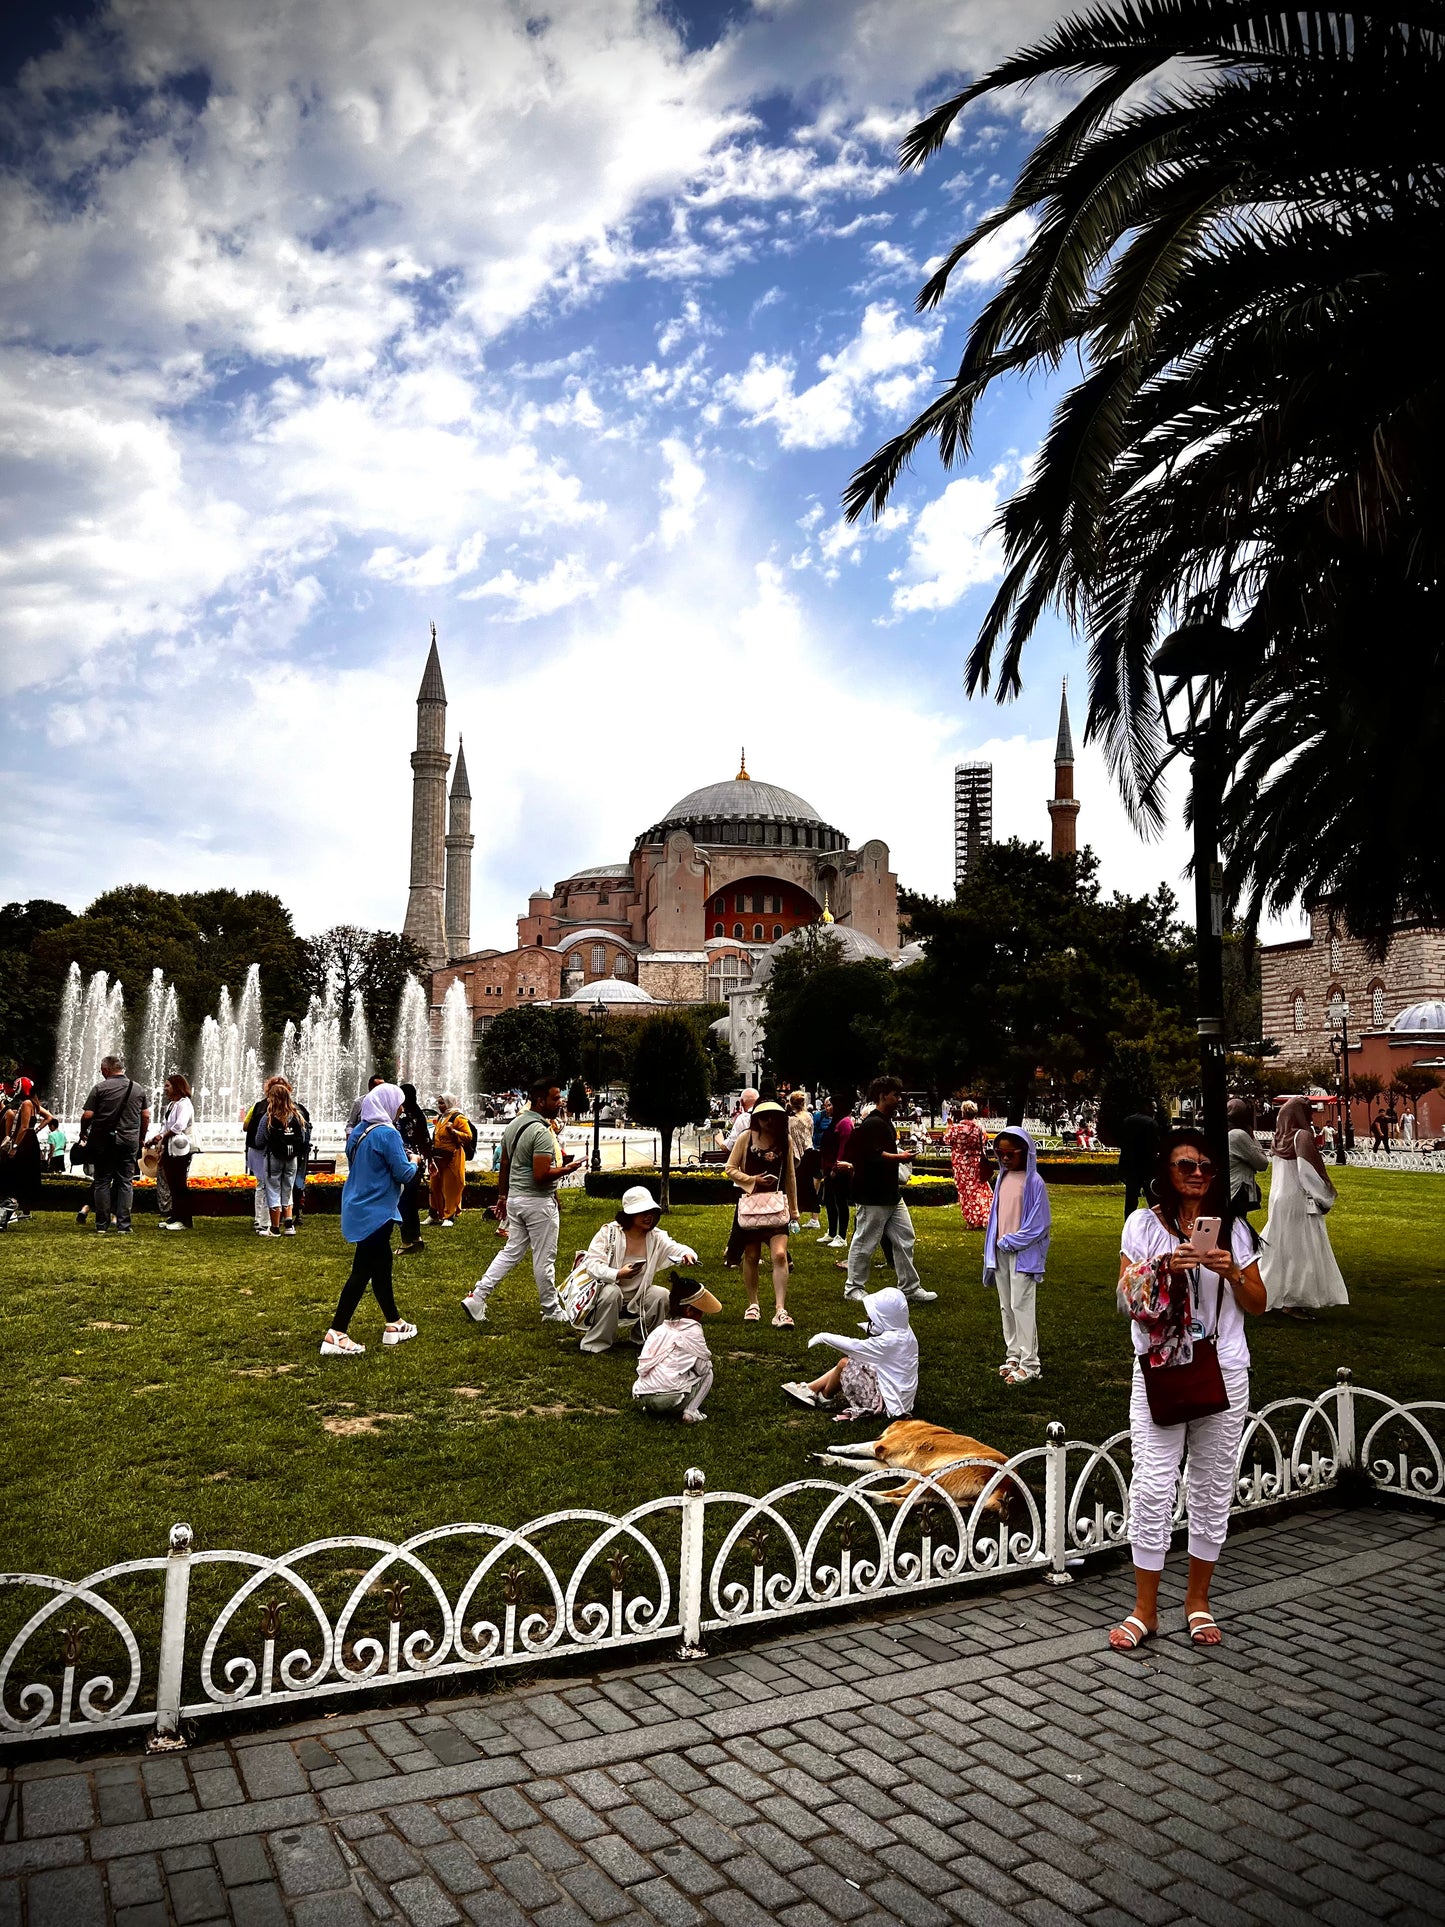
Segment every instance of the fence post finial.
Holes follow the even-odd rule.
[[[188,1601],[193,1535],[190,1525],[176,1522],[169,1531],[156,1692],[156,1723],[147,1743],[147,1751],[168,1751],[183,1749],[187,1743],[180,1729],[180,1709],[182,1696]]]
[[[1056,1586],[1074,1583],[1066,1565],[1067,1465],[1067,1435],[1063,1425],[1056,1421],[1049,1424],[1046,1431],[1046,1469],[1044,1533],[1046,1550],[1050,1564],[1045,1576],[1045,1583]]]
[[[703,1540],[706,1502],[706,1477],[700,1468],[691,1468],[685,1473],[681,1506],[681,1528],[679,1574],[679,1610],[683,1637],[678,1657],[689,1659],[706,1658],[701,1632],[704,1554]]]
[[[1357,1449],[1354,1396],[1351,1368],[1342,1365],[1336,1371],[1336,1432],[1338,1443],[1338,1457],[1337,1472],[1355,1469],[1357,1461]]]

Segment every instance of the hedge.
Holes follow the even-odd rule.
[[[191,1217],[252,1217],[254,1210],[254,1185],[248,1177],[220,1184],[203,1180],[188,1185],[188,1206]],[[90,1199],[90,1183],[79,1176],[44,1177],[38,1207],[44,1211],[76,1211]],[[305,1211],[308,1216],[339,1214],[343,1182],[313,1176],[306,1186]],[[497,1185],[494,1173],[485,1173],[466,1181],[464,1205],[478,1209],[495,1201]],[[133,1193],[132,1215],[155,1215],[155,1184],[150,1181],[137,1181]]]
[[[739,1195],[732,1183],[724,1176],[684,1169],[672,1172],[669,1194],[676,1203],[734,1203]],[[1114,1184],[1122,1181],[1116,1161],[1082,1165],[1075,1161],[1040,1159],[1038,1168],[1047,1183],[1087,1184]],[[630,1185],[644,1183],[655,1191],[661,1173],[655,1166],[588,1174],[585,1185],[589,1195],[601,1198],[619,1198]],[[904,1193],[907,1203],[921,1207],[956,1203],[956,1191],[951,1176],[921,1175],[916,1174]]]

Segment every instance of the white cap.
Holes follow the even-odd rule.
[[[650,1212],[660,1212],[661,1207],[644,1185],[634,1185],[624,1192],[620,1201],[620,1210],[626,1214],[635,1216]]]

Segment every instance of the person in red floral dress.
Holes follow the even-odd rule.
[[[981,1229],[986,1226],[992,1203],[992,1188],[980,1172],[986,1145],[985,1133],[977,1121],[978,1107],[967,1099],[958,1105],[956,1119],[945,1128],[944,1141],[950,1155],[959,1204],[965,1224],[970,1228]]]

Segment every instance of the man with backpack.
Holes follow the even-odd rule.
[[[97,1232],[128,1235],[132,1232],[131,1212],[139,1149],[150,1123],[147,1093],[126,1076],[122,1058],[112,1055],[101,1060],[101,1079],[88,1096],[82,1111],[81,1134],[88,1144],[94,1177],[93,1188]]]

